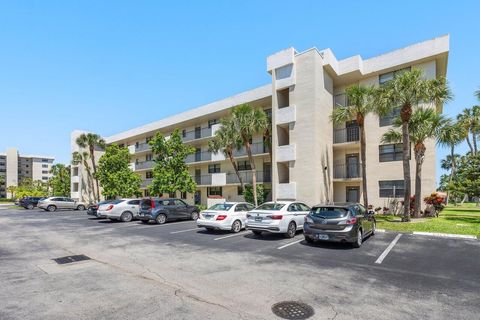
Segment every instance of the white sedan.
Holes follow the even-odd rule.
[[[256,235],[260,235],[264,231],[274,233],[281,233],[289,238],[293,238],[295,235],[297,230],[303,230],[304,218],[310,211],[310,207],[301,202],[283,201],[279,201],[275,202],[268,202],[261,205],[248,213],[247,218],[246,229],[251,231]]]
[[[111,220],[119,220],[123,222],[127,222],[131,221],[138,216],[139,212],[140,199],[121,199],[119,200],[115,200],[105,204],[100,205],[97,211],[97,217],[108,218]]]
[[[238,232],[245,227],[246,217],[247,212],[255,208],[252,204],[244,202],[227,202],[223,203],[219,203],[214,205],[208,209],[201,212],[199,217],[197,220],[197,226],[200,228],[205,228],[208,230],[230,230],[235,233]]]

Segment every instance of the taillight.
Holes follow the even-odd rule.
[[[112,204],[110,205],[106,208],[106,212],[107,211],[111,210],[114,206]]]
[[[281,215],[271,215],[267,217],[271,218],[273,220],[280,220],[284,217]]]
[[[98,207],[100,206],[96,205],[92,207],[94,207],[94,209],[98,209]]]
[[[155,208],[155,201],[152,199],[150,199],[150,206],[152,209]]]
[[[348,220],[347,221],[346,223],[349,225],[352,225],[357,223],[357,219],[358,218],[354,217]]]
[[[225,219],[228,217],[225,215],[218,215],[216,219],[218,221],[220,221]]]

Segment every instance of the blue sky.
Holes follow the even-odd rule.
[[[0,1],[0,152],[13,145],[26,153],[47,153],[56,156],[58,162],[68,163],[70,156],[70,132],[74,129],[89,130],[107,136],[270,82],[266,69],[266,57],[279,50],[292,46],[301,51],[314,46],[320,49],[330,47],[339,59],[358,54],[366,58],[447,33],[451,35],[448,78],[456,99],[443,109],[449,115],[454,115],[464,108],[477,104],[472,92],[480,87],[480,27],[479,23],[480,1],[327,1],[267,1],[60,1]],[[445,155],[446,150],[439,150],[439,159]]]

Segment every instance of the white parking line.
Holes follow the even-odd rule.
[[[140,229],[156,228],[160,227],[175,226],[181,224],[190,223],[194,223],[194,221],[184,221],[180,222],[169,222],[164,224],[158,225],[160,224],[150,224],[136,228],[137,229],[135,230]]]
[[[403,234],[398,234],[384,251],[378,258],[375,262],[377,264],[381,264],[384,259],[396,244],[402,235]]]
[[[281,250],[282,249],[295,244],[299,243],[305,239],[302,239],[292,242],[289,243],[279,247],[277,249]]]
[[[215,241],[229,238],[243,235],[244,234],[248,232],[246,231],[242,232],[240,232],[238,233],[225,236],[213,239],[215,240]]]
[[[189,229],[177,231],[170,232],[170,234],[174,234],[186,232],[198,230],[197,231],[199,230],[198,226],[197,228],[191,229]]]

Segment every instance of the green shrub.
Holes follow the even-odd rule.
[[[267,196],[265,188],[263,184],[257,184],[257,194],[258,206],[266,201],[266,196]],[[244,194],[243,194],[245,201],[253,204],[254,202],[253,187],[252,185],[246,185]]]

